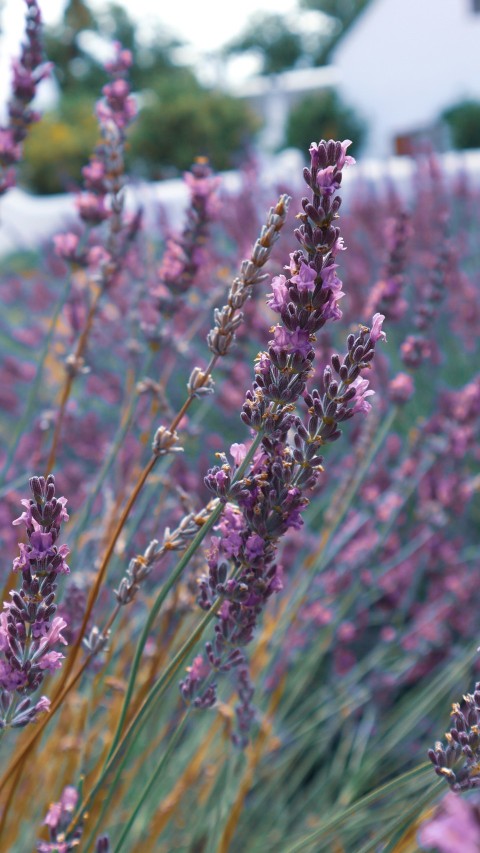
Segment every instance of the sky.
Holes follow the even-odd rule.
[[[239,33],[251,14],[261,11],[277,12],[281,14],[290,12],[297,7],[296,0],[243,0],[234,6],[229,2],[218,0],[180,0],[167,2],[160,0],[116,0],[120,5],[124,6],[133,17],[140,21],[147,30],[151,23],[164,23],[181,37],[190,42],[199,50],[209,51],[214,50]],[[2,24],[10,35],[18,34],[22,27],[23,5],[22,0],[3,0]],[[46,23],[53,23],[59,20],[67,0],[39,0],[43,17]],[[90,8],[103,8],[102,0],[90,0]]]
[[[179,0],[175,2],[167,2],[160,0],[118,0],[124,7],[141,21],[148,19],[158,22],[163,22],[181,37],[190,42],[200,51],[211,51],[220,47],[235,36],[242,30],[250,15],[260,11],[267,11],[280,14],[292,11],[297,5],[296,0],[242,0],[234,4],[229,0]],[[52,4],[62,5],[56,0],[52,0]],[[98,6],[102,5],[97,1],[93,5]]]

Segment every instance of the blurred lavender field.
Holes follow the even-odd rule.
[[[150,186],[129,180],[124,155],[136,113],[130,86],[133,56],[118,43],[96,110],[99,140],[76,196],[41,201],[29,227],[25,200],[15,187],[25,139],[37,116],[30,106],[39,82],[49,72],[41,47],[41,20],[36,0],[26,0],[27,34],[14,74],[8,121],[0,130],[1,253],[0,392],[1,540],[5,558],[0,636],[0,733],[2,750],[0,849],[50,851],[304,851],[472,853],[479,848],[480,688],[478,642],[480,344],[479,188],[475,154],[461,162],[423,152],[400,173],[388,167],[354,165],[349,140],[312,142],[304,172],[288,154],[266,169],[253,158],[235,173],[218,176],[201,156],[179,182]]]

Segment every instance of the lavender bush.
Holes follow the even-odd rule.
[[[184,177],[189,199],[182,228],[174,232],[160,208],[156,228],[145,227],[141,210],[126,207],[128,131],[136,113],[128,78],[133,56],[116,44],[98,107],[99,143],[84,169],[76,216],[33,257],[18,255],[2,258],[0,400],[1,531],[5,570],[0,630],[1,850],[73,851],[332,851],[476,851],[480,835],[477,799],[480,719],[477,559],[480,375],[476,372],[480,299],[476,229],[480,192],[469,175],[446,178],[433,155],[419,160],[408,201],[388,185],[344,187],[344,174],[354,167],[349,140],[312,142],[303,196],[280,186],[277,199],[266,199],[253,162],[245,167],[240,190],[230,194],[202,157]],[[35,0],[26,0],[27,36],[14,72],[8,124],[0,132],[3,194],[13,185],[37,85],[48,71],[41,49],[41,17]],[[450,702],[471,682],[476,688],[454,706],[445,742],[439,741]]]

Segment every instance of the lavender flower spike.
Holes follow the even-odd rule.
[[[67,545],[57,545],[62,522],[68,520],[65,497],[56,498],[54,476],[32,477],[30,483],[33,498],[21,500],[25,510],[13,525],[25,524],[28,542],[19,544],[20,556],[15,559],[13,569],[22,573],[21,591],[11,590],[9,602],[4,602],[0,618],[0,728],[24,726],[35,721],[40,713],[49,709],[49,700],[42,696],[35,704],[29,696],[41,685],[47,671],[53,672],[60,667],[64,656],[56,648],[60,644],[67,644],[62,632],[66,627],[66,621],[56,615],[55,597],[57,575],[70,572],[66,560],[69,550]]]
[[[453,791],[460,792],[480,787],[480,776],[478,772],[480,757],[480,682],[475,685],[474,693],[465,695],[461,703],[453,703],[451,715],[451,728],[446,734],[447,745],[437,741],[434,749],[430,749],[428,754],[437,774],[445,779]]]
[[[386,338],[382,328],[384,316],[375,313],[371,330],[362,325],[358,334],[348,335],[346,356],[334,355],[324,370],[320,388],[307,393],[307,385],[313,374],[316,335],[328,321],[338,320],[342,315],[337,303],[344,294],[334,258],[344,247],[336,222],[341,200],[335,193],[341,183],[343,167],[354,161],[345,154],[349,142],[322,141],[311,146],[311,168],[303,173],[312,195],[302,200],[301,226],[295,233],[302,248],[290,255],[289,278],[282,274],[274,278],[268,304],[282,320],[272,330],[274,337],[256,360],[254,388],[247,392],[242,414],[242,421],[263,437],[244,478],[235,483],[235,471],[245,454],[243,445],[231,445],[232,467],[225,454],[219,454],[223,464],[208,471],[204,484],[225,507],[207,556],[209,572],[199,580],[199,605],[206,610],[220,603],[214,639],[205,646],[205,657],[199,655],[179,686],[183,699],[196,708],[212,707],[216,700],[214,674],[230,672],[236,684],[239,703],[236,708],[237,730],[233,741],[244,747],[255,713],[252,705],[253,689],[243,648],[252,641],[258,620],[270,597],[283,589],[282,569],[276,558],[279,539],[290,529],[302,526],[302,512],[308,504],[308,492],[315,486],[322,471],[323,458],[318,452],[322,446],[341,437],[340,423],[371,407],[365,398],[373,394],[361,372],[369,369],[377,342]],[[309,412],[306,421],[294,412],[301,397]]]
[[[38,84],[50,73],[51,64],[43,62],[43,53],[41,41],[42,22],[37,0],[26,0],[27,9],[26,18],[26,39],[22,47],[20,57],[13,62],[13,73],[12,94],[8,103],[8,124],[0,127],[0,197],[15,184],[15,165],[20,161],[22,154],[22,144],[27,134],[28,127],[39,119],[39,115],[29,107],[35,95]]]

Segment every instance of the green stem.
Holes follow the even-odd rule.
[[[442,780],[437,780],[433,787],[428,789],[424,796],[416,798],[413,806],[406,811],[402,811],[400,817],[396,820],[389,824],[378,834],[359,850],[358,853],[375,853],[379,848],[379,842],[387,840],[388,844],[382,849],[382,853],[394,853],[396,847],[398,843],[405,834],[411,823],[419,814],[423,809],[436,795],[436,789],[442,784]]]
[[[127,837],[130,832],[138,814],[156,783],[160,776],[164,770],[182,735],[188,718],[189,708],[184,714],[182,719],[178,724],[167,748],[160,760],[152,775],[145,786],[140,797],[129,818],[125,826],[118,842],[114,848],[114,853],[118,853],[122,848]]]
[[[354,803],[344,811],[335,811],[331,817],[313,832],[299,840],[298,842],[283,852],[286,853],[297,853],[324,837],[326,833],[337,828],[340,823],[360,809],[364,808],[390,792],[397,790],[400,783],[420,775],[427,777],[426,768],[432,767],[429,761],[424,763],[381,786]]]
[[[118,760],[121,759],[121,770],[140,732],[140,727],[146,720],[156,701],[163,696],[182,664],[200,639],[205,629],[215,616],[224,600],[220,597],[199,623],[197,627],[177,653],[159,680],[150,690],[141,706],[130,723],[122,738],[112,754],[108,759],[97,781],[89,794],[81,804],[68,829],[68,836],[72,833],[78,824],[84,817],[95,797]]]
[[[223,509],[222,504],[218,504],[211,514],[209,518],[200,529],[160,591],[147,618],[137,645],[122,709],[110,751],[107,757],[107,762],[117,747],[124,725],[133,693],[142,655],[151,630],[158,614],[172,588],[183,572],[195,552],[209,531],[218,519]]]
[[[117,747],[125,722],[132,696],[143,652],[155,620],[170,591],[181,575],[205,537],[219,518],[223,510],[223,504],[219,503],[203,526],[199,530],[197,534],[177,564],[175,568],[161,589],[150,612],[139,639],[131,669],[129,680],[120,716],[110,751],[107,757],[107,763]],[[237,471],[232,484],[237,482],[242,478],[262,439],[264,433],[259,431],[244,460]]]

